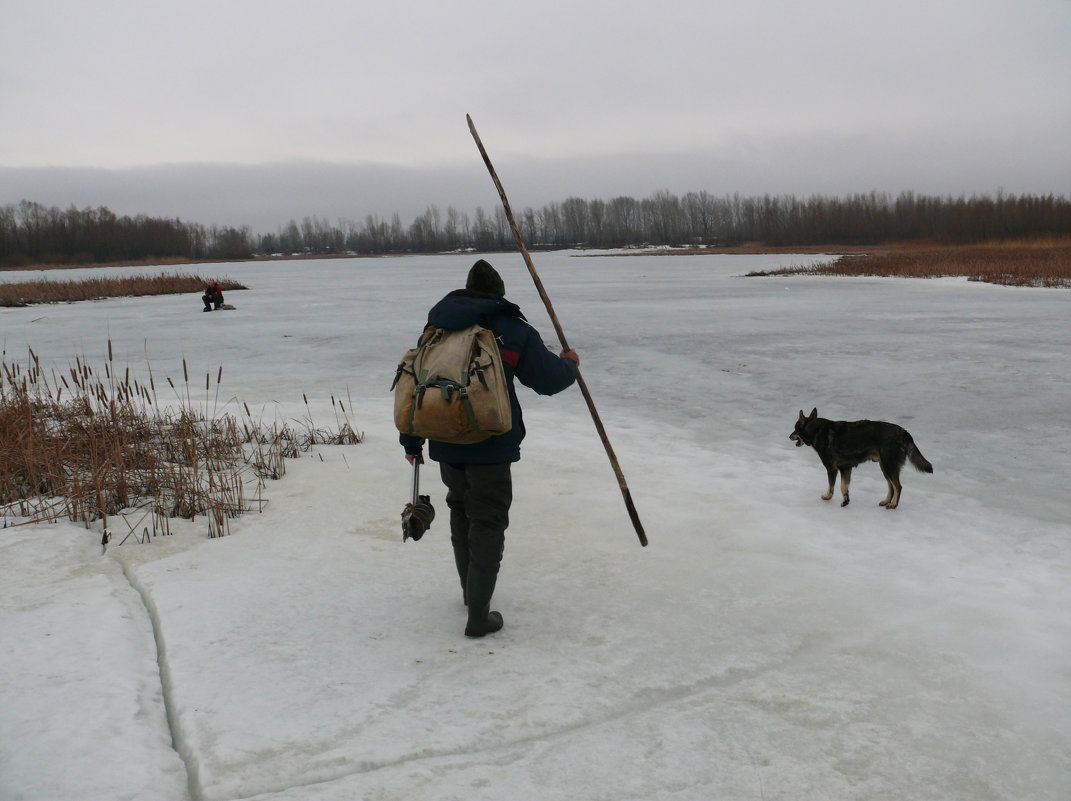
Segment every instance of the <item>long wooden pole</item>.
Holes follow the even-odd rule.
[[[541,298],[551,319],[563,349],[570,349],[561,325],[550,300],[537,273],[530,256],[521,236],[504,189],[492,164],[470,116],[466,115],[469,129],[500,196],[506,216],[517,244]],[[625,479],[585,382],[578,369],[576,381],[580,388],[621,489],[626,508],[642,546],[647,546],[647,539]]]

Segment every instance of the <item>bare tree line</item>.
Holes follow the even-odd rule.
[[[249,257],[254,237],[250,229],[201,225],[168,218],[118,216],[105,207],[78,209],[73,206],[65,210],[25,201],[0,207],[0,266],[22,266],[34,264],[87,264],[154,259],[224,259]]]
[[[1053,235],[1071,235],[1071,201],[1062,196],[1005,195],[952,198],[901,193],[897,196],[875,192],[844,197],[748,196],[693,192],[680,197],[664,190],[642,199],[622,196],[606,200],[571,197],[536,209],[526,208],[515,214],[522,237],[531,247],[717,246],[759,241],[774,246],[859,245],[926,239],[946,243],[963,243]],[[513,248],[513,237],[501,207],[488,214],[479,206],[471,217],[451,206],[444,212],[432,204],[406,227],[397,213],[388,221],[370,214],[361,222],[341,219],[335,222],[316,217],[293,220],[273,233],[254,235],[249,228],[220,227],[145,216],[118,217],[106,208],[62,209],[25,201],[0,208],[0,265],[47,263],[82,263],[173,258],[232,259],[275,254],[375,254],[463,250],[493,251]]]

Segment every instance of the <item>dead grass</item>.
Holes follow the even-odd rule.
[[[969,280],[1013,286],[1071,287],[1071,237],[1030,240],[1018,240],[959,246],[922,245],[878,247],[870,252],[842,255],[833,261],[812,266],[783,268],[778,270],[751,272],[749,276],[808,274],[815,275],[912,277],[921,278],[948,276],[965,277]]]
[[[151,276],[145,275],[76,279],[65,281],[40,280],[14,283],[0,283],[0,307],[20,307],[35,304],[85,301],[113,297],[140,296],[171,294],[201,293],[210,281],[200,276],[185,274]],[[247,289],[244,285],[229,279],[221,279],[220,283],[224,291]]]
[[[9,362],[4,353],[0,369],[0,516],[4,526],[67,519],[87,525],[101,521],[104,546],[112,536],[144,542],[152,536],[170,533],[169,519],[204,517],[210,538],[229,533],[229,520],[247,511],[264,509],[264,482],[284,476],[285,462],[316,444],[357,444],[363,437],[353,428],[343,403],[332,398],[335,429],[317,428],[310,413],[294,426],[256,419],[244,403],[241,414],[214,414],[206,400],[201,409],[192,401],[187,366],[183,363],[184,387],[167,378],[162,391],[175,397],[162,404],[150,368],[148,385],[131,379],[129,367],[119,374],[111,360],[111,342],[103,373],[77,359],[66,373],[45,375],[32,349],[25,364]],[[223,371],[221,366],[215,375],[216,401]],[[205,375],[206,399],[214,377]]]

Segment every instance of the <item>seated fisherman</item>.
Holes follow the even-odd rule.
[[[217,282],[213,282],[205,287],[205,292],[202,298],[205,307],[203,311],[207,312],[212,311],[213,307],[218,311],[224,302],[221,285]]]

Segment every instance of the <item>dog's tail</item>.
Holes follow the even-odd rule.
[[[931,464],[921,453],[912,440],[909,444],[907,454],[910,461],[917,470],[927,473],[933,473],[933,468]]]

